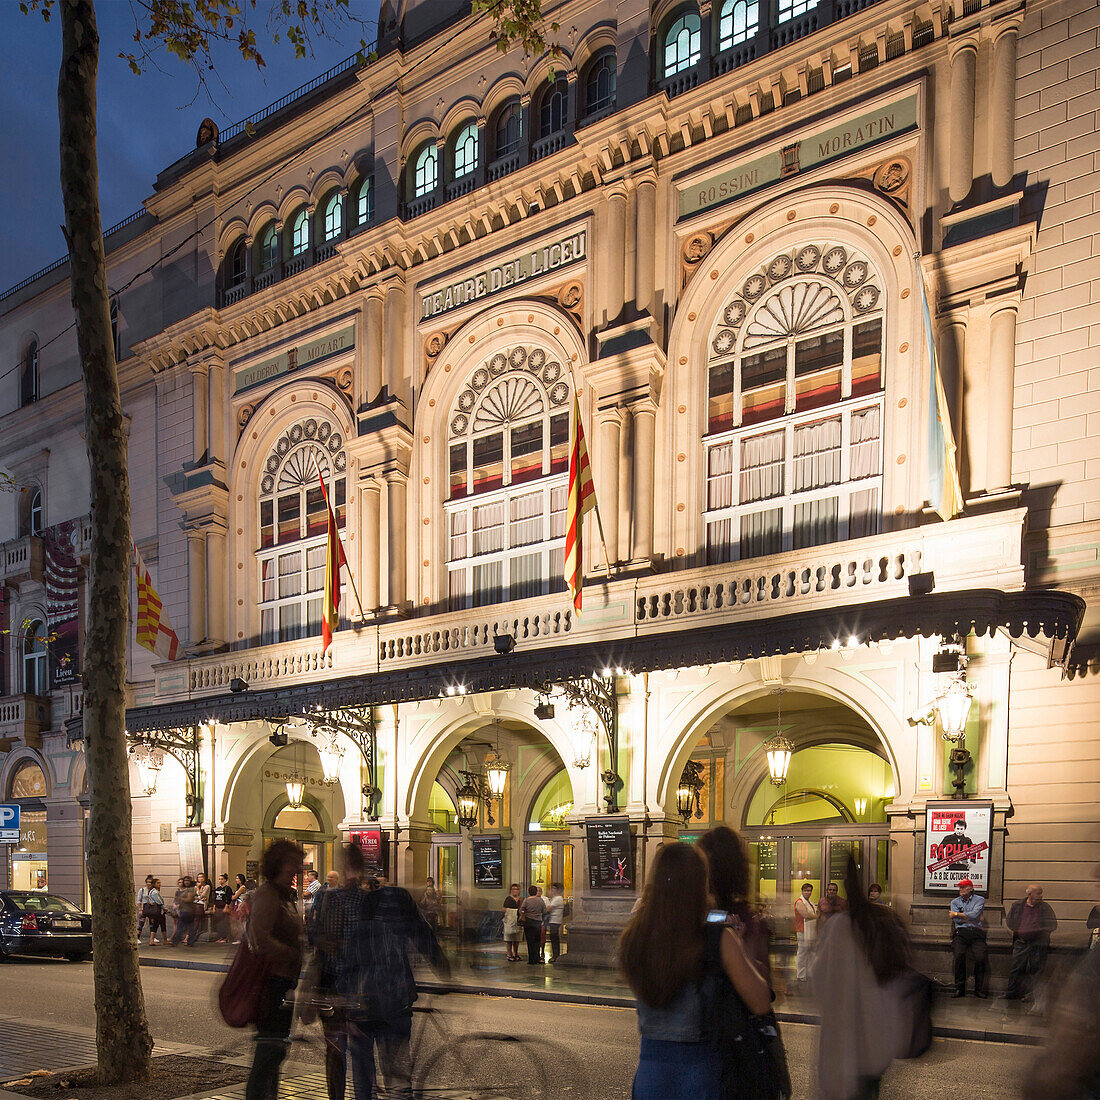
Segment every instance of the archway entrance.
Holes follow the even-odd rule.
[[[824,698],[803,691],[783,694],[781,723],[774,697],[765,696],[733,710],[712,725],[692,754],[702,784],[694,816],[681,830],[681,839],[692,840],[711,826],[724,823],[738,830],[748,843],[754,899],[771,911],[778,934],[791,933],[793,904],[804,882],[812,884],[815,904],[831,881],[837,883],[840,896],[845,897],[844,876],[849,857],[856,859],[863,891],[878,882],[887,901],[890,893],[889,828],[886,811],[895,794],[895,775],[876,732],[855,712]],[[762,746],[780,727],[795,746],[785,783],[778,787],[771,781]]]

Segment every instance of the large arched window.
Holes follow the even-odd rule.
[[[326,243],[336,240],[341,236],[343,228],[343,198],[339,191],[333,191],[323,203],[322,240]]]
[[[227,283],[229,288],[237,287],[243,283],[246,277],[246,239],[242,237],[231,247],[226,264]]]
[[[446,504],[450,598],[455,609],[535,596],[563,588],[566,488],[571,390],[566,369],[540,348],[519,346],[497,353],[474,372],[451,412],[449,450],[449,500]]]
[[[725,0],[721,7],[718,28],[718,51],[724,51],[742,43],[756,35],[758,27],[758,0]]]
[[[608,49],[601,52],[591,63],[586,72],[584,83],[583,115],[589,117],[608,110],[614,106],[616,86],[617,59],[614,49]]]
[[[346,506],[346,458],[341,434],[327,420],[310,418],[293,425],[276,442],[265,463],[260,488],[260,548],[258,553],[261,644],[269,644],[320,634],[325,571],[325,553],[327,534],[327,511],[320,483],[322,477],[340,527],[344,525]]]
[[[28,489],[20,507],[20,535],[38,536],[42,534],[44,526],[44,507],[42,490],[38,488]]]
[[[269,270],[275,266],[279,258],[279,235],[276,223],[270,222],[262,231],[260,235],[259,254],[259,271],[264,272]]]
[[[21,405],[25,406],[37,401],[40,395],[39,378],[39,348],[37,340],[31,339],[24,350],[21,367]]]
[[[522,122],[522,108],[519,99],[513,99],[505,104],[496,115],[493,131],[493,159],[500,159],[512,155],[520,148],[523,133]]]
[[[43,696],[49,693],[48,674],[48,658],[45,623],[38,618],[28,624],[23,636],[22,652],[23,692],[28,695]]]
[[[568,122],[568,81],[561,76],[553,85],[545,90],[540,102],[539,113],[539,138],[544,138],[563,130]]]
[[[422,198],[430,195],[437,189],[439,176],[438,151],[435,141],[430,141],[418,153],[414,162],[413,181],[413,198]]]
[[[869,535],[878,532],[881,510],[883,390],[882,376],[883,318],[880,278],[868,260],[847,247],[824,241],[780,253],[748,277],[726,304],[711,334],[706,452],[706,542],[708,562],[732,561]]]
[[[677,74],[699,63],[701,55],[701,25],[699,15],[692,10],[683,13],[670,24],[665,34],[663,44],[663,74],[666,78]]]
[[[292,218],[291,225],[290,246],[289,250],[291,257],[296,257],[305,253],[309,247],[309,218],[308,211],[304,206]]]
[[[452,163],[453,167],[452,178],[458,179],[475,171],[478,166],[479,159],[478,140],[478,127],[476,121],[470,120],[458,133],[455,138],[452,155]]]
[[[355,197],[356,225],[365,226],[373,220],[374,212],[374,200],[373,177],[368,175],[363,177],[356,186]]]
[[[817,7],[819,0],[778,0],[777,17],[780,23],[788,21],[804,14]]]

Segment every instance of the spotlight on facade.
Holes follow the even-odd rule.
[[[856,797],[854,800],[854,806],[857,817],[863,817],[867,811],[868,801],[866,797]]]
[[[231,693],[237,694],[245,692],[249,690],[249,684],[244,680],[238,677],[233,677],[229,683],[229,689]]]
[[[494,649],[498,655],[507,655],[511,653],[515,646],[515,636],[511,634],[494,634]]]
[[[548,696],[540,693],[538,702],[534,709],[534,716],[541,721],[545,721],[552,720],[555,716],[555,707],[549,700]]]
[[[934,573],[930,571],[912,574],[908,577],[909,596],[920,596],[927,595],[934,591],[935,586]]]
[[[289,743],[289,736],[282,727],[272,732],[269,737],[270,743],[277,748],[286,747]]]

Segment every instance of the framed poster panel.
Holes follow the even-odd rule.
[[[628,817],[594,817],[585,819],[590,889],[621,889],[630,890],[634,888],[634,866],[632,836]]]
[[[929,802],[926,807],[925,840],[923,854],[925,892],[955,895],[959,880],[970,878],[977,892],[986,894],[989,890],[993,808],[990,802]]]
[[[472,836],[473,869],[474,885],[479,888],[492,889],[502,888],[503,882],[502,857],[502,839],[500,835]]]
[[[379,828],[350,830],[348,836],[349,843],[358,845],[362,852],[364,860],[364,873],[367,877],[384,875],[386,871],[386,862],[382,834]]]

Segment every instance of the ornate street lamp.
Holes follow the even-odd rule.
[[[333,786],[339,782],[340,773],[344,749],[334,738],[323,740],[318,749],[322,770],[323,781],[326,785]]]
[[[764,743],[763,747],[767,760],[771,783],[780,788],[786,781],[794,749],[793,743],[781,733],[781,697],[786,689],[778,688],[773,691],[777,698],[777,721],[776,734]]]
[[[465,781],[456,793],[458,823],[461,828],[471,829],[477,826],[481,794],[470,773],[463,773]]]
[[[685,764],[676,793],[677,809],[685,826],[690,822],[693,812],[696,818],[702,818],[702,811],[700,803],[700,794],[704,786],[701,774],[702,766],[698,761],[689,760]]]
[[[164,753],[147,745],[141,745],[134,750],[134,757],[144,794],[150,796],[156,792],[158,777],[164,762]]]
[[[967,721],[973,700],[973,686],[968,683],[963,669],[953,678],[944,692],[933,704],[941,725],[943,740],[962,743],[965,736]]]
[[[295,764],[293,774],[286,780],[285,787],[289,806],[293,809],[301,808],[304,800],[305,782],[299,775],[297,749],[295,749]]]
[[[499,800],[503,799],[511,764],[502,757],[497,749],[492,749],[487,755],[484,762],[484,773],[489,796],[493,799]]]

